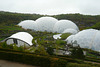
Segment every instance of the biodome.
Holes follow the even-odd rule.
[[[74,35],[74,34],[78,33],[78,31],[74,29],[67,29],[62,32],[63,33],[70,33]]]
[[[23,28],[28,29],[32,29],[36,30],[37,28],[36,29],[36,24],[34,20],[23,20],[25,21],[21,21],[18,25],[22,27]]]
[[[83,31],[81,31],[75,35],[71,37],[69,37],[66,39],[67,43],[71,43],[72,42],[74,46],[77,43],[79,46],[83,48],[89,48],[89,49],[95,50],[95,51],[100,51],[100,31],[99,30],[95,30],[95,29],[87,29],[87,30],[83,30]],[[75,42],[77,42],[75,43]]]
[[[28,47],[33,45],[32,42],[33,37],[28,33],[26,32],[19,32],[17,33],[16,33],[5,39],[4,42],[5,40],[8,45],[13,44],[15,43],[18,47],[26,45],[24,46]]]
[[[67,44],[74,44],[72,42],[75,35],[71,35],[64,41],[67,41]]]
[[[42,18],[38,18],[36,21],[37,31],[44,31],[42,32],[46,31],[49,32],[53,32],[53,28],[55,24],[58,20],[52,17],[40,17]]]
[[[62,33],[64,30],[69,29],[74,29],[78,31],[79,30],[76,24],[69,20],[59,20],[55,25],[53,29],[53,32]]]

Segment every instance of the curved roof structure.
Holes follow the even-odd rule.
[[[79,30],[76,24],[71,21],[67,20],[61,20],[57,22],[54,27],[53,31],[58,33],[62,33],[64,30],[68,29],[72,28],[70,29],[74,29],[78,31]]]
[[[22,28],[28,29],[32,29],[36,30],[36,24],[34,20],[26,20],[22,21],[17,25],[22,26]]]
[[[61,37],[59,37],[63,34],[56,34],[58,35],[53,35],[53,38],[56,39],[61,39]]]
[[[14,39],[12,38],[20,40],[30,45],[30,46],[33,45],[32,42],[33,37],[28,33],[26,32],[20,32],[16,33],[6,39],[6,40],[10,39]]]
[[[42,17],[38,19],[37,18],[36,22],[38,29],[37,27],[37,31],[43,31],[52,32],[53,30],[53,28],[55,24],[58,20],[52,17]]]
[[[65,41],[67,41],[67,44],[72,44],[73,39],[75,35],[71,35],[68,37],[67,38]]]
[[[63,33],[69,33],[74,34],[78,33],[78,31],[74,29],[67,29],[62,32]]]
[[[87,30],[83,30],[83,31],[81,31],[72,37],[72,39],[70,37],[67,38],[68,43],[70,43],[70,40],[72,43],[75,44],[75,41],[77,42],[78,45],[80,45],[80,47],[82,47],[82,48],[89,48],[89,49],[96,50],[96,51],[100,51],[100,31],[99,30],[95,30],[95,29],[87,29]],[[72,41],[71,40],[72,40]]]

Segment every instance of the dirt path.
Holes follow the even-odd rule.
[[[8,61],[4,60],[0,60],[0,67],[35,67],[37,66],[28,65],[19,63]]]

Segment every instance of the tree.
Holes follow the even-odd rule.
[[[73,58],[84,59],[85,55],[84,57],[83,51],[79,46],[77,47],[73,47],[72,54],[72,56]]]
[[[46,55],[48,55],[48,54],[45,49],[44,46],[40,45],[36,48],[38,49],[34,52],[37,54]]]
[[[51,54],[52,56],[54,51],[52,47],[48,47],[47,50],[47,52],[50,56]]]
[[[78,41],[74,41],[73,46],[74,46],[72,52],[72,56],[73,58],[84,59],[85,55],[84,57],[83,51],[80,47],[78,43],[76,42]]]

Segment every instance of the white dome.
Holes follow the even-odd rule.
[[[69,28],[74,29],[78,31],[79,30],[75,23],[71,22],[73,21],[65,20],[61,20],[57,22],[54,27],[53,31],[56,32],[61,33],[66,29],[71,29]]]
[[[71,35],[68,37],[67,38],[65,41],[67,41],[67,44],[72,44],[73,39],[75,35]]]
[[[74,34],[78,33],[78,31],[74,29],[67,29],[62,32],[63,33],[69,33]]]
[[[36,30],[36,24],[34,20],[26,20],[22,21],[17,25],[22,26],[22,28],[28,29],[32,29]]]
[[[14,42],[13,43],[14,40],[12,39],[16,39],[18,43],[17,46],[21,46],[25,44],[30,45],[30,46],[33,45],[32,42],[33,37],[28,33],[26,32],[19,32],[15,34],[14,34],[6,39],[5,41],[7,41],[7,44],[13,44]]]
[[[38,19],[37,18],[36,23],[38,28],[37,31],[43,31],[52,32],[53,30],[53,28],[55,24],[58,20],[52,17],[42,17]]]
[[[63,34],[57,34],[52,36],[54,37],[52,38],[57,39],[61,39],[61,37],[59,37]]]
[[[76,41],[78,45],[79,43],[80,47],[84,48],[88,48],[93,50],[100,51],[100,31],[93,29],[89,29],[81,31],[74,36],[71,40],[72,40],[73,44],[76,44],[74,42]],[[70,39],[67,38],[68,43],[70,43]]]

